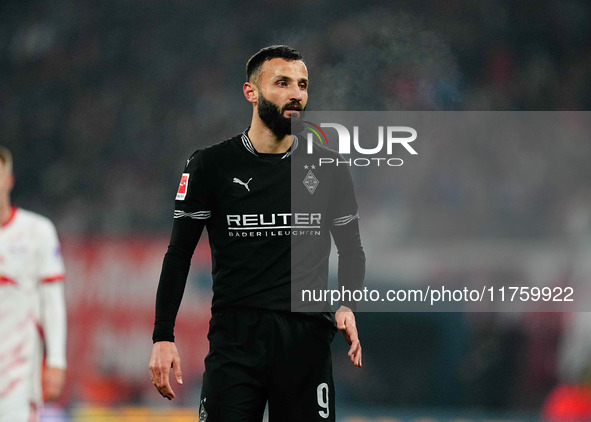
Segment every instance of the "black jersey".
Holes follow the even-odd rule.
[[[294,139],[291,147],[285,154],[263,154],[256,151],[245,132],[237,136],[194,153],[187,161],[176,198],[174,216],[175,220],[170,246],[165,258],[158,291],[154,340],[172,340],[172,329],[184,287],[190,259],[203,227],[207,227],[212,257],[213,296],[212,305],[213,311],[231,307],[252,308],[290,312],[292,288],[326,288],[327,282],[331,232],[339,249],[339,283],[353,289],[361,286],[364,270],[364,257],[360,242],[357,219],[359,215],[348,167],[318,167],[318,157],[340,158],[336,152],[315,144],[311,155]],[[342,253],[356,257],[343,260]]]

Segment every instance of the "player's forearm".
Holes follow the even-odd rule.
[[[40,288],[41,302],[41,325],[45,336],[46,356],[46,362],[48,366],[62,369],[66,367],[66,334],[67,330],[66,313],[63,282],[43,283]]]
[[[356,220],[344,226],[334,228],[332,232],[338,252],[338,278],[339,288],[342,287],[348,290],[360,290],[363,286],[365,274],[365,254],[361,242],[358,221]],[[355,310],[356,306],[355,302],[343,302],[340,304]]]
[[[163,341],[174,341],[174,327],[176,318],[184,292],[186,281],[190,266],[190,261],[180,260],[177,256],[173,255],[169,251],[165,256],[156,297],[155,326],[154,324],[153,339],[154,342]]]
[[[174,327],[176,318],[184,292],[192,255],[204,226],[202,222],[185,219],[179,219],[174,222],[170,245],[164,259],[156,297],[155,322],[153,334],[153,341],[174,341]]]
[[[361,249],[360,253],[345,255],[339,254],[338,275],[338,279],[339,287],[351,291],[361,290],[363,287],[365,272],[365,256],[362,249]],[[348,307],[352,310],[356,310],[356,302],[352,301],[341,301],[341,305]]]

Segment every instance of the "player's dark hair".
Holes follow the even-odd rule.
[[[247,81],[250,81],[257,76],[262,65],[266,61],[276,58],[280,58],[289,61],[303,60],[301,53],[292,47],[285,45],[273,45],[264,48],[255,53],[248,61],[246,65],[246,75]]]

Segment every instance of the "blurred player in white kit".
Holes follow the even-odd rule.
[[[66,315],[64,295],[64,268],[55,227],[47,218],[11,205],[10,194],[13,186],[12,159],[9,151],[0,145],[0,422],[34,422],[39,420],[39,413],[43,400],[57,400],[64,388],[66,361],[65,352],[66,330]]]

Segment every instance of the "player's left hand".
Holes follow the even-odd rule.
[[[63,390],[65,383],[65,369],[50,366],[46,366],[43,371],[43,396],[45,401],[56,401],[60,396]]]
[[[358,367],[362,367],[362,349],[360,343],[354,314],[351,309],[345,306],[341,306],[335,313],[335,319],[337,324],[337,328],[341,331],[345,339],[350,346],[348,354],[353,364]]]

